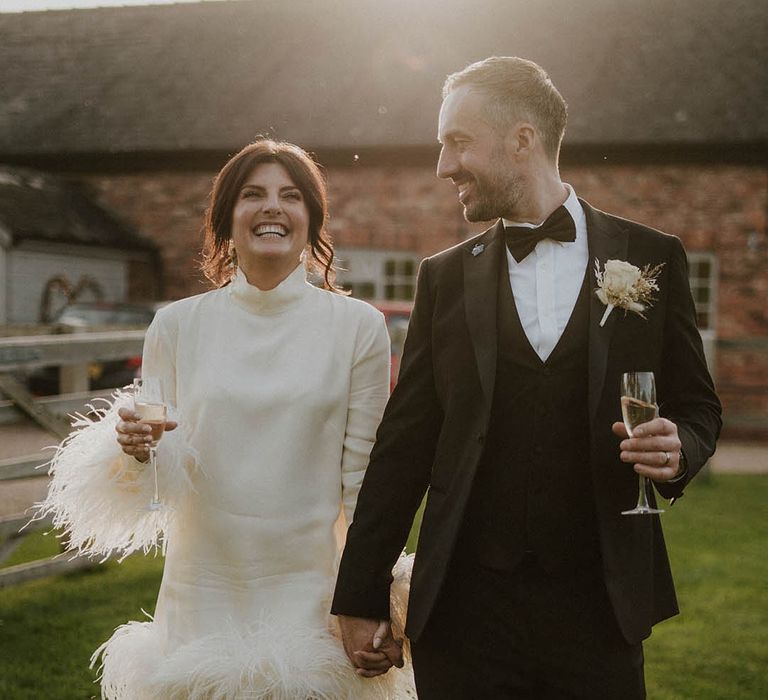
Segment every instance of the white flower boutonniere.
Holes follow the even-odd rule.
[[[598,288],[595,293],[601,302],[607,306],[599,325],[603,326],[614,308],[618,307],[637,314],[644,318],[644,312],[655,299],[655,293],[659,288],[656,280],[665,263],[651,267],[647,265],[641,269],[627,262],[619,260],[607,260],[601,272],[599,260],[595,259],[595,274]]]

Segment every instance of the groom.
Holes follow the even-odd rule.
[[[540,66],[520,58],[492,57],[447,78],[437,132],[442,148],[436,174],[455,183],[467,221],[500,219],[484,233],[423,261],[397,386],[387,406],[348,535],[332,607],[340,620],[346,651],[361,675],[374,676],[401,660],[388,628],[390,574],[424,494],[428,492],[412,577],[407,628],[420,700],[589,697],[644,698],[642,643],[654,624],[678,612],[660,521],[657,515],[620,515],[637,501],[639,473],[651,478],[662,497],[676,499],[713,452],[721,424],[719,404],[705,362],[688,284],[686,256],[679,239],[594,209],[559,179],[558,156],[566,121],[566,103]],[[605,320],[595,268],[604,269],[607,260],[623,261],[642,270],[659,266],[654,295],[641,315],[616,304]],[[620,420],[620,379],[623,371],[654,371],[660,416],[643,425],[630,440]]]

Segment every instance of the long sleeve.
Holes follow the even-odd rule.
[[[342,491],[343,509],[347,523],[351,522],[377,429],[387,401],[390,375],[390,342],[384,318],[380,313],[367,315],[359,328],[351,374],[349,402],[342,458]]]
[[[372,618],[386,618],[390,613],[390,586],[393,578],[391,572],[405,543],[415,514],[427,488],[437,440],[443,417],[436,395],[432,362],[432,292],[430,288],[427,261],[423,261],[420,269],[415,302],[405,343],[399,379],[385,412],[361,491],[358,506],[349,531],[341,563],[332,609],[333,613]]]
[[[142,362],[142,377],[158,377],[163,385],[163,391],[166,402],[174,409],[177,405],[176,376],[176,346],[178,331],[176,317],[169,314],[164,316],[162,309],[147,330],[144,343]]]
[[[119,420],[118,409],[132,405],[132,395],[118,390],[112,400],[93,406],[91,414],[74,416],[73,431],[57,448],[48,468],[51,479],[46,499],[37,505],[37,518],[52,514],[54,526],[63,531],[68,549],[84,554],[108,557],[117,554],[122,558],[137,550],[147,551],[160,545],[160,535],[168,529],[176,508],[181,504],[191,488],[190,475],[196,464],[196,458],[185,437],[183,422],[173,408],[173,393],[170,398],[170,417],[181,421],[180,427],[164,435],[157,450],[159,488],[162,500],[170,507],[159,511],[147,511],[154,487],[152,470],[146,465],[124,454],[117,442],[115,429]],[[144,350],[145,370],[170,381],[168,385],[175,388],[169,344],[160,323],[156,321],[148,328]]]

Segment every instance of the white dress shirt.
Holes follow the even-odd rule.
[[[586,272],[589,254],[585,213],[572,187],[566,184],[568,196],[563,205],[575,221],[576,239],[572,242],[563,242],[546,239],[539,241],[534,250],[519,264],[507,248],[507,255],[510,283],[520,320],[529,342],[542,361],[546,360],[557,344],[567,324],[576,303]],[[536,228],[534,224],[511,221],[504,219],[504,226],[521,226]]]

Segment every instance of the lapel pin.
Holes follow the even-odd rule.
[[[482,244],[477,244],[471,249],[471,254],[475,257],[482,253],[484,250],[485,246]]]

